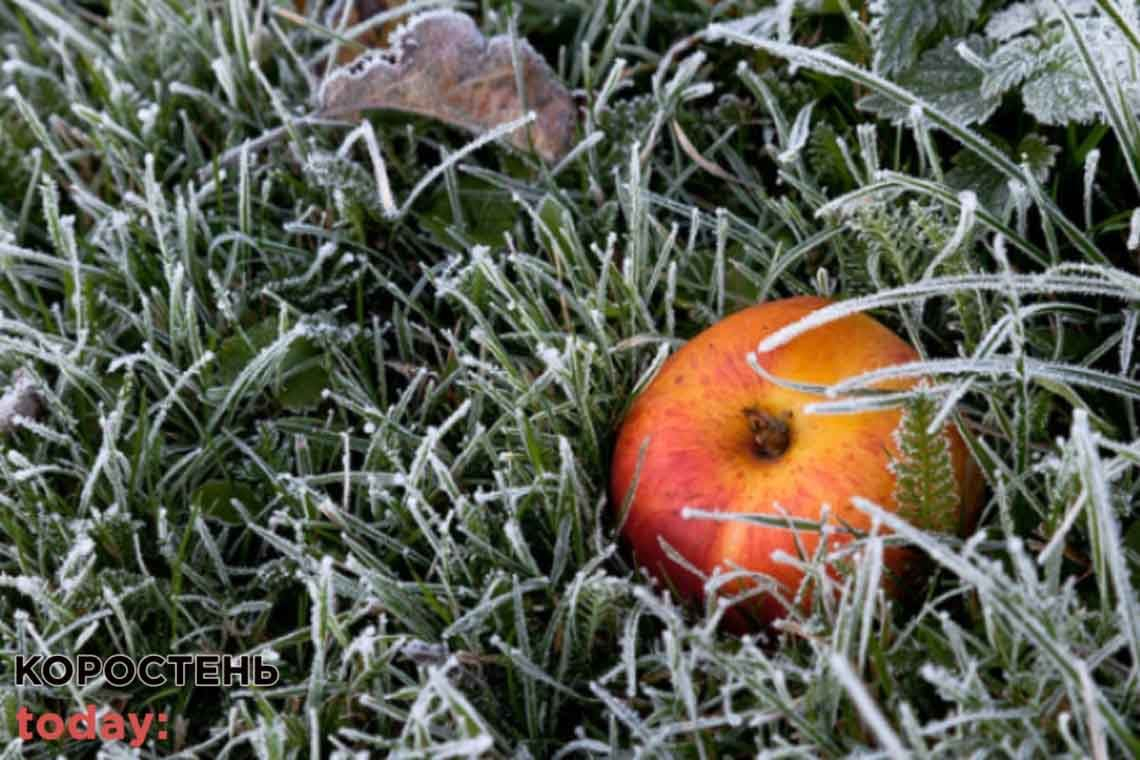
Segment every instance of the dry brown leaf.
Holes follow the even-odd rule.
[[[512,54],[512,41],[506,34],[487,39],[468,15],[452,11],[434,11],[415,16],[393,36],[389,50],[372,51],[330,74],[321,88],[319,99],[322,116],[350,114],[369,109],[390,109],[425,115],[479,134],[522,117],[526,111],[534,111],[537,119],[527,128],[514,131],[508,139],[518,149],[533,150],[547,162],[557,162],[572,148],[576,121],[576,108],[573,98],[542,57],[524,39],[516,41],[525,97],[520,101]]]
[[[0,399],[0,434],[8,433],[16,428],[16,418],[37,418],[41,410],[41,405],[35,382],[30,375],[22,370],[18,370],[13,374],[11,387]]]
[[[725,181],[741,184],[745,183],[702,155],[691,142],[679,123],[674,119],[671,123],[675,136],[682,150],[699,166],[707,172]]]
[[[408,0],[338,0],[324,14],[325,21],[329,26],[350,28],[364,22],[376,15],[404,4]],[[399,26],[401,19],[397,18],[370,29],[354,37],[353,41],[366,48],[379,48],[388,44],[389,37]],[[336,63],[342,65],[347,64],[364,52],[362,48],[354,45],[344,45],[337,50]],[[294,0],[294,6],[298,13],[305,14],[307,5],[306,0]],[[345,9],[348,2],[352,3],[346,16]]]

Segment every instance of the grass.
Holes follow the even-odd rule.
[[[277,658],[283,678],[273,689],[44,689],[0,683],[3,757],[95,756],[97,743],[19,742],[15,710],[72,712],[91,702],[173,715],[171,739],[141,747],[103,746],[104,757],[548,757],[1127,756],[1140,754],[1140,441],[1136,344],[1140,290],[1135,249],[1134,122],[1114,100],[1111,124],[1034,125],[1012,94],[985,124],[964,124],[869,68],[875,42],[864,8],[801,2],[783,37],[730,22],[772,8],[763,2],[528,0],[413,4],[467,9],[490,34],[518,25],[583,102],[580,149],[559,168],[425,119],[373,113],[366,128],[306,120],[334,36],[270,11],[281,2],[3,0],[0,20],[0,387],[21,370],[39,383],[45,413],[0,440],[0,661],[22,654],[251,652]],[[894,536],[860,540],[842,600],[793,614],[773,642],[718,632],[720,606],[684,606],[633,566],[604,491],[615,429],[632,397],[676,346],[728,313],[759,300],[819,291],[839,300],[821,319],[869,310],[917,346],[923,360],[895,371],[937,378],[925,391],[964,434],[989,486],[982,530],[966,541],[915,527],[860,501]],[[910,608],[890,603],[878,589],[884,547],[901,540],[922,547],[937,568],[926,597]],[[883,400],[853,394],[879,375],[828,390],[819,411],[852,412]],[[909,115],[896,127],[851,105],[867,93],[890,100]],[[1034,166],[1006,150],[1032,135],[1056,149]],[[797,558],[816,582],[827,582],[821,557]],[[987,2],[973,28],[1006,4]],[[240,147],[285,128],[258,151]],[[376,182],[380,155],[391,187]]]

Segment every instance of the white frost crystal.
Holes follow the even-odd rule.
[[[35,382],[29,373],[18,371],[13,376],[13,381],[11,387],[0,399],[0,434],[7,433],[14,429],[18,418],[36,418],[40,411],[40,400],[36,390]]]

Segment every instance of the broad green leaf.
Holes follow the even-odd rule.
[[[1014,158],[1020,162],[1028,164],[1036,177],[1041,182],[1045,182],[1056,162],[1057,155],[1061,152],[1060,148],[1049,143],[1045,137],[1036,133],[1029,133],[1019,142]]]
[[[240,514],[230,501],[235,499],[250,510],[258,505],[256,494],[249,486],[239,483],[220,480],[213,480],[201,484],[191,497],[191,503],[202,515],[236,525],[241,524]]]
[[[947,184],[957,189],[974,191],[982,207],[1004,218],[1008,216],[1006,208],[1010,193],[1008,182],[1004,176],[971,151],[962,150],[952,158],[953,168],[945,175]],[[1046,182],[1053,168],[1060,149],[1049,143],[1041,134],[1029,133],[1020,142],[1010,157],[1015,161],[1027,163],[1040,183]],[[1002,150],[1009,152],[1009,146],[1002,145]]]
[[[301,411],[315,407],[320,403],[322,391],[328,386],[328,375],[318,361],[322,351],[314,342],[306,338],[295,340],[281,361],[279,375],[280,385],[273,398],[286,409],[293,411]],[[254,357],[278,338],[277,317],[267,317],[241,333],[227,338],[218,352],[218,379],[222,386],[231,384]]]
[[[1041,124],[1062,125],[1073,122],[1088,123],[1097,119],[1103,112],[1096,90],[1081,62],[1074,53],[1063,57],[1058,64],[1046,70],[1026,83],[1021,92],[1024,106]]]
[[[883,74],[894,74],[908,69],[917,58],[921,38],[935,27],[938,21],[937,0],[879,0],[871,4],[873,41],[875,49],[873,65],[875,70]]]
[[[941,23],[946,23],[954,33],[964,33],[970,22],[977,17],[982,0],[877,0],[870,5],[874,49],[874,69],[883,74],[893,74],[908,70],[918,58],[922,40]]]
[[[986,25],[985,31],[987,36],[993,39],[1002,41],[1007,40],[1032,30],[1048,22],[1057,20],[1059,16],[1055,7],[1050,0],[1036,0],[1032,2],[1019,2],[995,12]],[[1086,15],[1094,10],[1094,0],[1066,0],[1069,11],[1075,15]]]
[[[1061,24],[1056,12],[1046,12],[1046,3],[1028,10],[1022,9],[1017,16],[995,17],[987,27],[987,36],[1002,43],[988,58],[982,58],[980,65],[984,74],[981,88],[984,97],[999,97],[1019,87],[1025,109],[1042,124],[1055,125],[1089,122],[1106,119],[1104,100],[1094,82],[1073,38]],[[1118,88],[1127,108],[1135,111],[1140,105],[1140,73],[1135,64],[1134,53],[1118,27],[1109,19],[1099,16],[1078,16],[1075,20],[1076,29],[1086,41],[1096,69],[1104,79],[1113,96]],[[1071,11],[1078,13],[1091,11],[1091,4],[1077,4]]]
[[[967,64],[957,50],[959,44],[964,42],[975,54],[984,55],[989,47],[987,41],[978,36],[971,36],[965,40],[949,39],[923,54],[918,63],[896,81],[924,101],[929,103],[964,124],[984,122],[991,116],[1000,104],[1000,96],[985,96],[982,91],[983,72]],[[858,104],[861,109],[870,111],[895,123],[904,123],[908,117],[908,109],[876,93],[864,98]]]

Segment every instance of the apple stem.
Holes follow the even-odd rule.
[[[792,412],[785,412],[777,415],[755,407],[751,407],[743,410],[749,426],[756,455],[762,459],[771,460],[777,459],[784,454],[791,442],[791,431],[789,423],[792,416]]]

